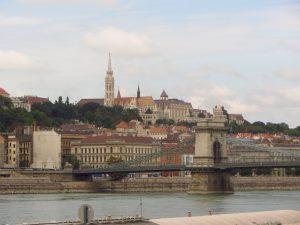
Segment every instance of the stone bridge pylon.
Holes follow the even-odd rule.
[[[213,111],[213,118],[205,118],[197,123],[196,131],[195,152],[194,161],[192,165],[192,182],[189,187],[189,193],[229,193],[234,192],[230,181],[230,171],[222,170],[213,167],[219,163],[226,163],[227,159],[227,150],[225,137],[228,129],[224,126],[227,119],[223,112],[221,106],[216,106]]]

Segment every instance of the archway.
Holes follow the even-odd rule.
[[[214,164],[220,163],[221,161],[221,145],[219,141],[215,141],[213,145],[213,154]]]

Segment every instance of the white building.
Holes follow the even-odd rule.
[[[61,135],[57,133],[54,131],[34,131],[33,134],[33,162],[31,166],[32,168],[47,169],[60,169],[61,167]]]
[[[10,98],[15,109],[16,108],[22,108],[29,112],[31,111],[31,104],[25,101],[25,99],[20,97],[12,97]]]

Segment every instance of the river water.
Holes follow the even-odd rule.
[[[78,208],[83,204],[88,204],[92,206],[94,210],[95,218],[100,218],[108,215],[117,216],[132,216],[140,213],[140,202],[142,202],[143,216],[147,218],[152,218],[175,217],[186,216],[189,211],[194,215],[207,215],[210,209],[216,214],[237,212],[260,211],[285,209],[300,210],[300,191],[254,191],[250,192],[235,192],[234,194],[192,195],[185,193],[128,193],[124,194],[116,193],[76,194],[54,194],[22,195],[0,195],[0,224],[13,224],[73,220],[78,219]]]

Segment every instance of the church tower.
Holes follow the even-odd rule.
[[[113,72],[111,64],[111,54],[109,53],[108,69],[107,70],[105,80],[105,88],[104,105],[107,106],[113,106],[114,102],[114,81]]]

